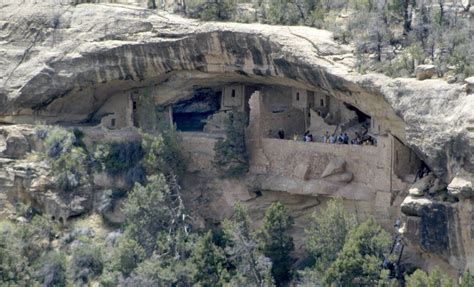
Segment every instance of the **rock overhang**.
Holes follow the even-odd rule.
[[[337,44],[329,32],[306,27],[273,26],[256,24],[204,23],[150,10],[113,5],[82,4],[75,7],[28,5],[19,12],[17,3],[2,7],[5,12],[0,20],[10,24],[4,26],[6,45],[0,49],[0,60],[6,67],[0,74],[0,121],[15,122],[15,116],[43,116],[50,119],[57,117],[63,122],[67,113],[76,115],[75,121],[81,118],[87,119],[105,99],[121,91],[154,86],[157,102],[167,104],[178,100],[195,87],[219,85],[236,82],[243,83],[287,86],[320,91],[342,100],[379,119],[392,134],[416,150],[419,156],[426,161],[439,177],[448,182],[463,165],[463,161],[469,157],[469,151],[458,147],[466,144],[465,124],[472,113],[473,99],[467,95],[465,87],[458,84],[449,85],[441,80],[392,79],[378,74],[361,75],[351,71],[351,47]],[[19,34],[20,29],[33,30],[25,37]],[[58,18],[58,24],[55,29],[48,20]],[[70,106],[57,103],[61,100],[78,104]],[[28,23],[21,21],[29,18]]]

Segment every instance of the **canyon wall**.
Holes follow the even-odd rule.
[[[42,143],[35,141],[32,132],[11,124],[59,124],[69,126],[91,124],[107,100],[125,93],[141,95],[148,91],[158,104],[170,104],[186,98],[193,89],[236,83],[259,85],[277,85],[306,90],[321,91],[370,115],[385,129],[384,133],[395,138],[415,152],[432,170],[434,177],[414,199],[401,187],[390,188],[386,180],[386,163],[378,163],[385,157],[375,148],[359,154],[357,150],[341,154],[334,146],[313,170],[316,175],[336,156],[345,158],[348,170],[354,177],[342,197],[358,197],[369,213],[381,218],[385,226],[399,213],[398,206],[405,212],[407,238],[415,249],[456,269],[473,266],[472,251],[472,186],[474,167],[474,96],[467,86],[459,83],[449,84],[440,79],[419,81],[407,78],[392,79],[378,74],[362,75],[354,72],[352,48],[335,42],[330,32],[311,28],[249,24],[202,22],[182,18],[175,15],[122,5],[100,4],[58,5],[51,2],[24,2],[5,0],[0,5],[0,121],[3,125],[0,140],[0,201],[14,192],[35,194],[38,186],[52,199],[58,196],[48,188],[47,170],[35,172],[24,157]],[[280,147],[271,140],[258,140],[251,144],[254,163],[246,182],[223,182],[215,178],[197,177],[187,185],[202,190],[206,187],[218,189],[221,200],[205,203],[203,207],[222,205],[223,210],[236,200],[257,201],[252,192],[265,189],[274,196],[276,192],[293,193],[290,187],[277,189],[274,183],[288,184],[290,178],[302,191],[313,183],[305,177],[305,167],[296,159],[287,170]],[[90,191],[62,198],[52,206],[44,199],[41,206],[62,217],[74,216],[91,209]],[[210,167],[212,139],[185,139],[185,144],[198,141],[199,145],[187,146],[191,153],[202,155],[192,171],[193,176]],[[451,202],[430,198],[429,191],[437,188],[454,196],[457,202]],[[312,153],[312,147],[298,144],[284,150],[305,157],[304,153]],[[319,186],[314,193],[304,193],[320,203],[331,196],[330,192],[318,195]],[[376,166],[369,172],[359,167],[367,164]],[[241,190],[234,195],[224,194],[225,189]],[[346,174],[339,177],[338,184],[350,180]],[[369,156],[376,159],[365,164],[362,160]],[[269,169],[262,163],[265,159],[273,166]],[[443,222],[443,228],[438,229],[437,222]],[[355,183],[362,183],[361,188],[355,188]]]

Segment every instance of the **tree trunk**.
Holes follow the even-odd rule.
[[[440,0],[438,1],[440,9],[440,14],[439,25],[442,26],[443,26],[444,20],[444,0]]]
[[[410,5],[409,0],[404,0],[403,4],[404,6],[404,16],[403,14],[404,22],[404,34],[407,35],[411,30],[411,11],[409,11],[410,7]]]

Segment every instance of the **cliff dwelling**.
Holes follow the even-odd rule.
[[[339,199],[344,209],[360,223],[372,217],[380,228],[399,239],[403,237],[406,255],[401,264],[429,269],[439,265],[451,275],[474,267],[474,240],[473,191],[474,157],[473,80],[446,81],[433,75],[423,80],[412,76],[393,78],[377,73],[360,73],[353,46],[339,43],[333,33],[311,27],[198,21],[161,11],[123,5],[134,1],[146,7],[146,1],[117,0],[107,4],[54,5],[45,0],[20,4],[12,0],[0,12],[0,158],[0,219],[26,220],[16,214],[21,203],[63,226],[83,220],[92,228],[102,219],[108,230],[97,232],[101,236],[126,222],[123,209],[131,192],[158,189],[143,186],[149,178],[163,181],[179,194],[179,205],[189,209],[189,214],[180,214],[176,218],[190,217],[185,233],[193,229],[211,230],[221,228],[225,219],[234,219],[236,202],[243,203],[252,217],[252,227],[259,228],[263,225],[266,209],[276,202],[284,203],[295,222],[290,232],[294,240],[294,264],[298,265],[305,258],[305,231],[315,220],[313,213],[322,213],[333,199]],[[225,176],[217,163],[216,147],[236,148],[237,144],[229,143],[226,123],[235,112],[244,117],[245,126],[239,147],[243,156],[233,162],[243,163],[239,177]],[[179,173],[162,166],[165,162]],[[173,152],[163,151],[164,144]]]

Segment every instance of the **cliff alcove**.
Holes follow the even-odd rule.
[[[364,218],[372,215],[388,230],[396,218],[405,215],[407,237],[413,242],[412,252],[429,253],[439,256],[439,261],[455,269],[474,268],[471,205],[473,171],[473,95],[466,86],[458,83],[449,84],[439,79],[421,81],[409,78],[392,79],[378,74],[362,75],[354,71],[352,47],[337,43],[330,32],[311,28],[211,22],[203,23],[166,13],[128,6],[99,4],[55,5],[47,2],[19,4],[13,0],[1,5],[0,22],[0,123],[0,206],[6,205],[8,198],[20,186],[28,193],[43,192],[37,206],[65,219],[92,210],[95,199],[92,192],[120,184],[103,175],[96,175],[94,183],[68,198],[59,198],[50,190],[46,167],[34,166],[22,161],[28,152],[43,148],[34,130],[37,124],[60,125],[79,128],[85,133],[85,141],[138,139],[138,118],[148,116],[139,109],[150,102],[160,108],[161,115],[182,130],[183,148],[191,158],[189,176],[183,184],[183,189],[197,188],[205,203],[194,202],[194,194],[187,194],[190,205],[208,221],[219,221],[229,215],[227,209],[237,200],[244,200],[256,210],[282,193],[282,198],[294,206],[294,212],[306,220],[304,198],[310,197],[308,206],[315,207],[333,197],[343,197],[347,209]],[[246,133],[250,157],[250,169],[244,181],[238,182],[219,179],[212,164],[215,143],[221,135],[226,112],[233,107],[247,113],[249,121]],[[293,135],[302,136],[307,129],[320,140],[326,131],[334,133],[348,132],[353,139],[359,126],[377,140],[377,146],[331,145],[320,142],[308,143],[293,140]],[[433,175],[424,185],[411,186],[423,162]],[[439,203],[425,197],[438,191],[449,192],[458,201]],[[440,236],[434,228],[438,221],[447,221]],[[303,229],[305,220],[301,220],[298,233]],[[255,191],[264,195],[259,200]]]

